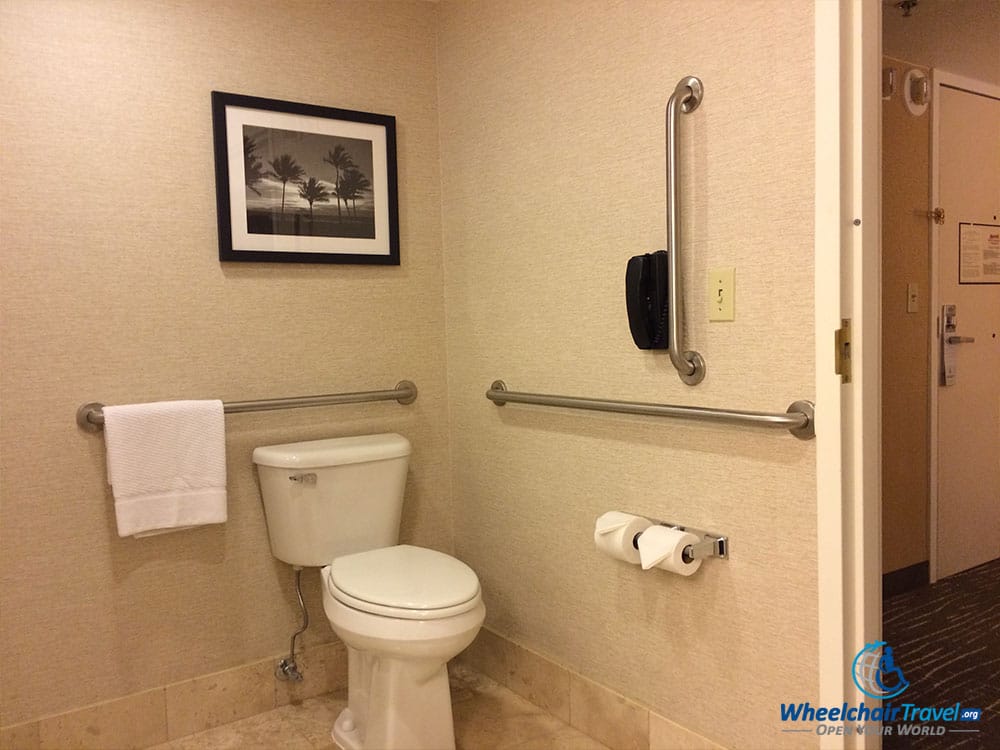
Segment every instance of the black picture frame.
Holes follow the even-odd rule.
[[[398,196],[395,120],[392,116],[215,91],[211,92],[212,101],[220,261],[363,264],[399,265]]]

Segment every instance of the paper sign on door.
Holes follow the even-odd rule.
[[[959,226],[959,284],[1000,284],[1000,225],[978,224],[962,222]]]

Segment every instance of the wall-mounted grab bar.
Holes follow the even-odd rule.
[[[417,388],[413,382],[404,380],[396,384],[394,389],[388,390],[345,393],[236,402],[227,402],[223,404],[225,413],[241,413],[259,411],[323,406],[330,405],[394,400],[403,405],[412,404],[417,399]],[[104,425],[103,404],[92,402],[81,406],[78,410],[76,420],[80,428],[90,432],[102,431]]]
[[[795,437],[805,440],[814,438],[814,404],[806,400],[796,401],[790,405],[785,413],[774,413],[634,402],[573,397],[508,391],[505,382],[498,380],[493,382],[485,396],[500,407],[509,402],[609,412],[685,419],[788,429]]]
[[[668,100],[666,107],[666,211],[667,249],[669,256],[669,305],[668,316],[669,338],[669,356],[681,380],[688,385],[696,385],[704,379],[707,366],[698,351],[683,351],[682,331],[683,315],[683,292],[682,267],[680,255],[680,224],[678,216],[678,204],[677,158],[678,154],[676,131],[680,112],[689,113],[697,109],[703,98],[703,84],[697,77],[687,76],[680,80]]]

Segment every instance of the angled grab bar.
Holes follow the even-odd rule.
[[[688,76],[680,80],[668,100],[666,107],[666,211],[667,249],[669,256],[669,306],[668,315],[669,337],[669,356],[681,380],[688,385],[696,385],[704,379],[707,366],[698,351],[682,351],[683,284],[681,274],[680,249],[680,232],[678,216],[677,155],[676,130],[680,112],[689,113],[697,109],[703,97],[703,84],[697,77]]]

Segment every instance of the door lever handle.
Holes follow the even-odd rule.
[[[975,339],[974,337],[956,336],[949,336],[946,343],[951,344],[974,343]]]

